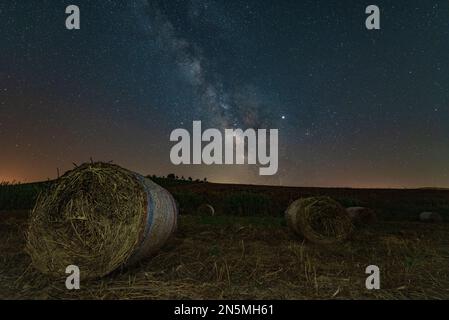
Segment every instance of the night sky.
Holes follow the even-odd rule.
[[[9,0],[0,2],[0,180],[33,181],[56,177],[58,167],[62,172],[90,159],[110,161],[144,174],[164,175],[171,173],[218,182],[306,186],[393,187],[449,187],[449,1],[421,0],[399,1],[337,1],[325,0],[267,1],[181,0],[159,1],[41,1]],[[270,177],[258,176],[258,166],[172,166],[170,160],[170,133],[177,128],[192,130],[193,120],[201,120],[204,128],[279,128],[279,173]],[[372,3],[381,8],[381,30],[368,31],[365,26],[365,8]],[[67,30],[65,8],[71,4],[79,5],[81,12],[81,30]]]

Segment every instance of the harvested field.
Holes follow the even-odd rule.
[[[283,219],[279,217],[191,216],[180,216],[179,229],[174,239],[157,255],[129,269],[118,271],[99,280],[82,281],[80,291],[68,291],[63,281],[50,280],[32,268],[29,256],[24,253],[25,241],[24,233],[27,227],[27,212],[10,212],[0,212],[0,299],[445,299],[449,298],[449,224],[425,224],[417,222],[382,222],[356,231],[349,242],[326,248],[303,242],[289,232]],[[369,291],[365,288],[365,268],[371,264],[379,265],[381,272],[381,290]]]

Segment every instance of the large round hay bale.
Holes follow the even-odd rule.
[[[346,208],[346,210],[354,225],[368,225],[373,224],[377,222],[377,216],[376,212],[372,209],[364,207],[348,207],[350,208]]]
[[[206,216],[215,216],[215,210],[213,206],[209,204],[203,204],[198,207],[197,212],[199,215]]]
[[[43,273],[57,277],[64,276],[66,267],[70,265],[79,266],[82,278],[95,278],[103,276],[122,266],[130,265],[156,252],[166,242],[176,229],[177,221],[177,210],[175,202],[169,192],[145,177],[112,164],[98,163],[88,163],[68,172],[56,181],[50,190],[44,194],[40,195],[32,213],[28,232],[26,249],[31,257],[34,266]]]
[[[443,220],[442,216],[440,214],[433,212],[424,212],[420,214],[419,218],[421,222],[436,223],[441,223]]]
[[[343,241],[352,233],[353,227],[351,220],[346,212],[344,207],[334,200],[328,197],[314,197],[310,198],[302,198],[292,203],[286,211],[286,217],[288,226],[297,234],[314,243],[321,244],[331,244]]]

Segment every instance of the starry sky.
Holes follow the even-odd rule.
[[[110,161],[144,174],[164,175],[171,173],[218,182],[304,186],[384,187],[390,188],[449,187],[449,1],[425,0],[396,1],[324,0],[279,1],[257,0],[235,1],[213,0],[47,1],[9,1],[0,2],[0,181],[35,181],[56,177],[58,168],[62,172],[90,159]],[[193,120],[201,120],[204,128],[279,128],[279,172],[274,176],[260,177],[257,166],[173,166],[170,161],[170,133],[177,128],[191,129]],[[365,26],[365,8],[371,4],[379,5],[381,12],[381,30],[368,31]],[[65,8],[71,4],[79,5],[81,12],[81,30],[67,30]]]

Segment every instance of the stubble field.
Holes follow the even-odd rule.
[[[231,215],[210,217],[184,214],[180,218],[178,232],[159,254],[128,269],[119,270],[100,280],[81,283],[81,290],[71,292],[65,288],[65,279],[48,279],[33,268],[30,260],[24,250],[28,211],[9,211],[0,213],[0,299],[449,299],[449,224],[426,224],[410,221],[384,221],[372,226],[358,229],[347,243],[332,247],[321,247],[306,242],[290,233],[281,217],[259,216],[235,216]],[[368,265],[379,265],[381,273],[381,290],[367,290],[365,286],[366,277],[365,270]]]

